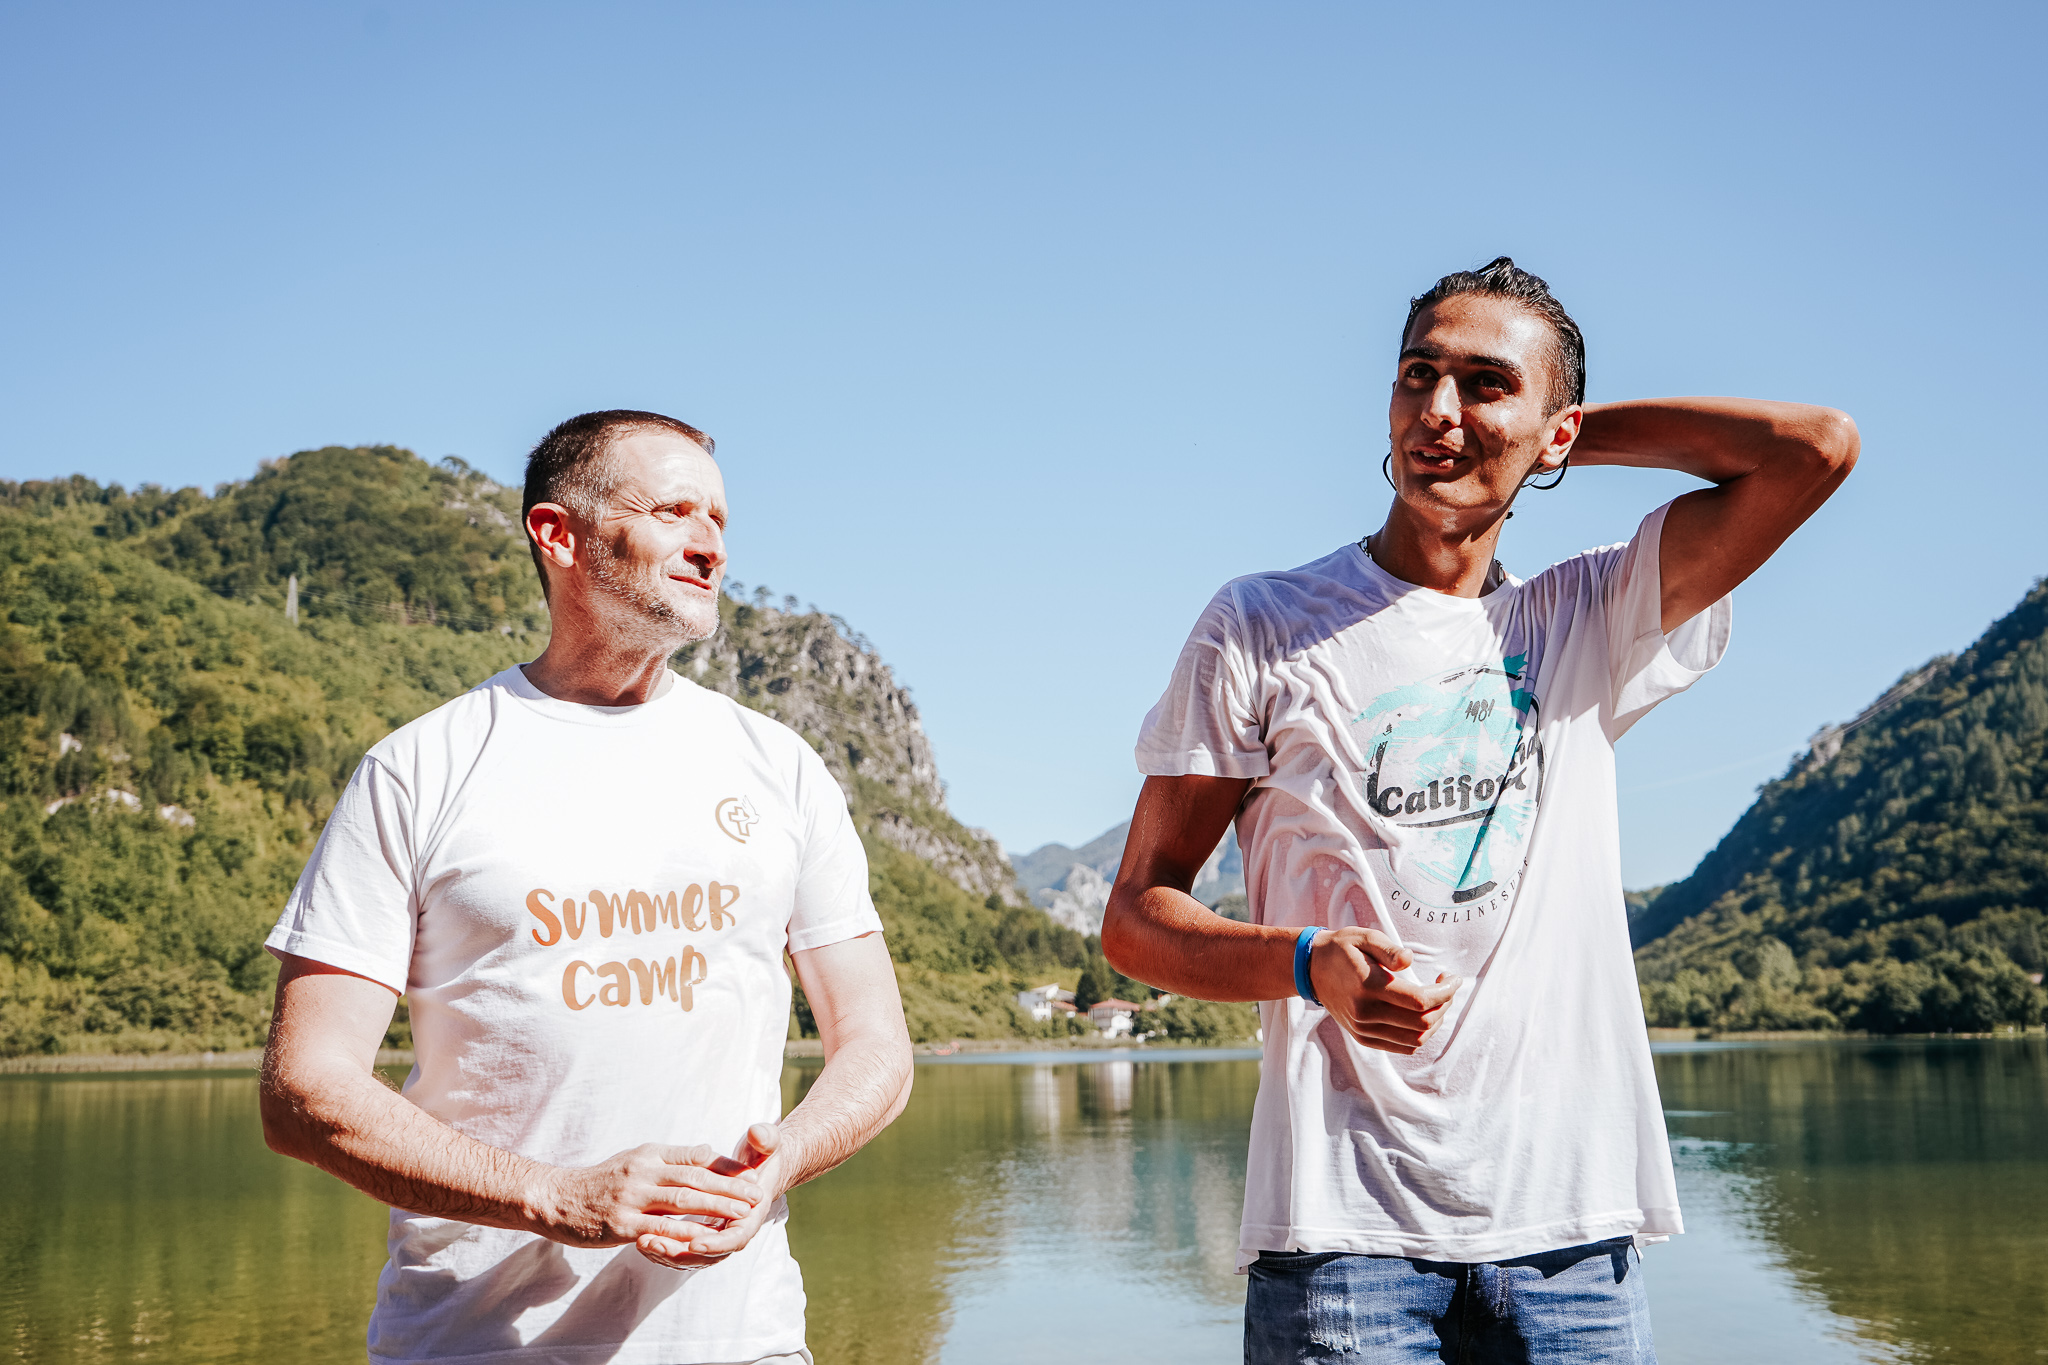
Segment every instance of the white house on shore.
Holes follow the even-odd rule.
[[[1123,1037],[1132,1033],[1138,1015],[1145,1010],[1157,1008],[1156,1003],[1141,1004],[1112,998],[1097,1003],[1088,1012],[1089,1020],[1105,1038]]]
[[[1049,984],[1018,993],[1015,1001],[1036,1022],[1046,1022],[1058,1015],[1070,1015],[1077,1012],[1074,992],[1062,988],[1056,983]]]

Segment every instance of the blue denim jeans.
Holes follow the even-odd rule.
[[[1563,1365],[1656,1365],[1640,1260],[1630,1238],[1624,1237],[1501,1261],[1471,1264],[1330,1252],[1262,1253],[1249,1268],[1245,1334],[1245,1365]]]

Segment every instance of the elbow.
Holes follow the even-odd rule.
[[[881,1058],[882,1072],[880,1089],[891,1096],[880,1114],[872,1132],[878,1132],[894,1122],[906,1109],[912,1094],[915,1072],[914,1049],[906,1032],[898,1031],[897,1036],[890,1041]]]
[[[896,1094],[883,1121],[883,1126],[893,1123],[907,1108],[914,1086],[915,1067],[907,1041],[902,1053],[900,1076]]]
[[[267,1079],[260,1092],[259,1109],[264,1140],[270,1150],[280,1155],[297,1158],[300,1154],[294,1139],[296,1126],[292,1123],[293,1107],[288,1098],[274,1088]]]
[[[259,1113],[264,1141],[272,1152],[299,1160],[308,1160],[307,1127],[308,1123],[306,1097],[303,1087],[295,1084],[274,1044],[265,1057],[259,1080]]]
[[[1120,885],[1113,889],[1105,909],[1100,938],[1103,954],[1113,968],[1127,976],[1132,975],[1134,941],[1134,917],[1130,912],[1123,887]]]
[[[1820,410],[1805,441],[1818,476],[1831,488],[1841,482],[1853,469],[1860,453],[1860,433],[1853,417],[1840,409],[1824,408]]]

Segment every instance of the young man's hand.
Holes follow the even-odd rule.
[[[1440,974],[1435,984],[1421,985],[1395,976],[1411,964],[1413,955],[1380,932],[1357,927],[1347,927],[1320,933],[1312,944],[1309,971],[1317,997],[1343,1030],[1364,1047],[1411,1056],[1431,1036],[1459,983],[1458,978]]]

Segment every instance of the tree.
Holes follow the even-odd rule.
[[[1075,1004],[1078,1010],[1084,1014],[1102,1001],[1113,997],[1115,989],[1115,975],[1105,958],[1097,955],[1091,957],[1084,967],[1077,987]]]

